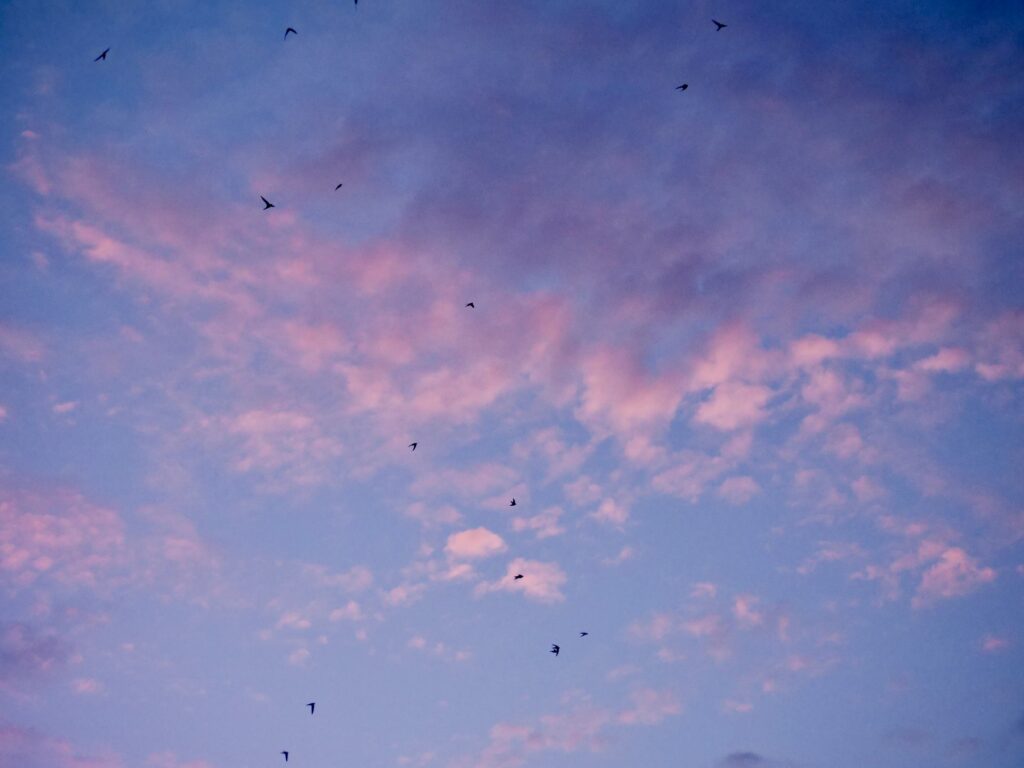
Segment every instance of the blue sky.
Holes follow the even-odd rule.
[[[28,768],[219,768],[248,766],[349,764],[444,768],[646,765],[694,768],[1016,767],[1024,756],[1022,391],[1024,352],[1021,257],[1024,16],[1015,4],[555,2],[167,2],[145,4],[9,2],[1,10],[4,49],[0,274],[0,761]]]

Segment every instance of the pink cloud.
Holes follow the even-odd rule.
[[[114,511],[91,504],[79,495],[67,491],[45,494],[6,494],[0,498],[0,576],[15,588],[25,588],[43,578],[67,588],[99,588],[121,578],[129,557],[124,528],[120,516]]]
[[[630,513],[628,508],[612,499],[605,499],[595,511],[590,514],[591,518],[603,524],[618,528],[621,528],[629,521]]]
[[[618,713],[618,722],[625,725],[655,725],[661,722],[667,717],[680,714],[682,710],[682,706],[677,697],[672,691],[644,688],[631,692],[630,697],[633,707]]]
[[[462,520],[462,516],[452,505],[428,505],[422,502],[414,502],[406,508],[405,515],[419,522],[426,527],[436,527],[457,525]]]
[[[663,425],[673,416],[682,398],[683,392],[682,381],[669,375],[656,376],[646,372],[632,355],[613,347],[598,347],[580,362],[583,393],[577,415],[580,420],[598,426],[605,425],[619,435],[626,436],[636,431]]]
[[[146,768],[214,768],[213,764],[205,760],[198,759],[185,761],[180,758],[173,752],[166,751],[149,755],[146,760]]]
[[[957,547],[950,547],[942,551],[937,561],[924,572],[912,603],[915,608],[922,607],[940,599],[947,599],[965,595],[996,579],[996,573],[992,568],[982,567],[962,549]]]
[[[38,362],[44,358],[45,348],[42,342],[33,334],[24,330],[0,323],[0,353],[24,363]]]
[[[666,613],[656,613],[646,622],[635,622],[629,626],[629,634],[634,637],[643,641],[660,642],[678,629],[678,622],[673,615]]]
[[[108,752],[102,752],[97,755],[89,755],[65,740],[46,735],[34,729],[27,729],[7,724],[0,724],[0,764],[7,766],[36,766],[48,768],[123,768],[123,763],[119,756]]]
[[[698,407],[694,419],[699,423],[707,424],[723,431],[730,431],[755,425],[767,417],[767,413],[764,409],[771,395],[771,389],[760,385],[745,384],[740,382],[726,382],[715,387],[710,397]]]
[[[516,517],[512,521],[513,530],[517,532],[532,531],[538,540],[554,537],[563,534],[566,530],[559,525],[559,519],[564,511],[558,507],[550,507],[537,515],[527,518]]]
[[[475,592],[479,595],[497,591],[520,592],[527,598],[538,602],[547,603],[562,602],[565,598],[561,590],[567,580],[566,575],[557,563],[535,561],[522,558],[517,558],[508,565],[505,576],[492,583],[483,582],[477,585]],[[521,572],[524,578],[517,580],[513,577]]]
[[[104,688],[101,682],[92,678],[77,678],[71,681],[71,687],[73,692],[78,695],[92,695],[100,693]]]
[[[964,369],[969,365],[970,359],[968,352],[962,349],[949,347],[944,347],[930,357],[921,359],[914,363],[915,369],[931,373],[953,373]]]
[[[349,600],[344,606],[331,610],[328,616],[330,622],[347,621],[358,621],[363,618],[363,614],[360,604],[353,600]]]
[[[986,634],[982,639],[980,643],[980,647],[983,652],[991,654],[1003,651],[1010,647],[1011,643],[1008,637],[990,634]]]
[[[340,572],[334,571],[326,566],[315,564],[307,564],[302,567],[303,574],[319,586],[326,587],[352,593],[358,593],[366,590],[374,583],[373,572],[365,566],[357,565],[345,571]]]
[[[690,593],[690,597],[696,599],[713,599],[717,594],[717,587],[714,583],[708,582],[697,582],[694,585]]]
[[[741,505],[747,503],[751,498],[759,493],[761,489],[757,482],[752,477],[746,476],[739,476],[726,479],[720,486],[717,494],[733,505]]]
[[[635,550],[629,546],[623,546],[615,556],[603,559],[602,564],[609,566],[617,566],[632,559],[635,555]]]
[[[494,556],[506,550],[507,546],[501,537],[493,532],[483,527],[473,528],[449,535],[445,549],[446,553],[451,557],[459,559],[479,559]]]
[[[764,614],[755,608],[759,600],[755,596],[749,595],[739,595],[734,599],[733,606],[733,614],[739,626],[745,628],[760,626],[764,621]]]

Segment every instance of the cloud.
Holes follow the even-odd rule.
[[[73,692],[78,695],[94,695],[103,691],[103,684],[98,680],[91,678],[77,678],[71,681],[71,687]]]
[[[759,601],[757,597],[750,595],[739,595],[735,597],[733,604],[733,614],[739,626],[746,628],[760,626],[764,621],[764,613],[755,609]]]
[[[629,521],[630,513],[628,508],[612,499],[605,499],[595,511],[590,514],[590,517],[600,523],[617,528],[621,528]]]
[[[592,705],[586,698],[570,695],[562,698],[567,707],[565,712],[543,715],[530,725],[500,722],[491,727],[487,746],[479,754],[464,762],[477,768],[514,768],[528,761],[531,756],[549,752],[568,754],[584,751],[599,752],[604,751],[609,739],[608,732],[615,728],[654,725],[681,712],[682,708],[673,692],[642,688],[631,692],[631,706],[618,712]]]
[[[205,760],[197,759],[187,761],[180,758],[174,753],[169,751],[159,752],[147,756],[145,764],[146,768],[214,768],[213,764]]]
[[[564,511],[559,507],[551,507],[530,518],[513,518],[512,523],[513,530],[517,532],[533,531],[537,539],[544,539],[553,537],[563,534],[566,530],[559,525],[559,519]]]
[[[634,547],[628,546],[623,546],[615,556],[602,559],[602,564],[609,566],[617,566],[632,559],[635,555]]]
[[[751,498],[759,493],[761,489],[757,482],[752,477],[746,476],[739,476],[726,479],[720,486],[717,494],[730,503],[736,505],[746,504]]]
[[[475,592],[479,595],[497,591],[520,592],[527,598],[537,602],[548,603],[561,602],[566,598],[561,590],[568,578],[557,563],[528,560],[523,558],[517,558],[508,565],[505,576],[492,583],[483,582],[477,585]],[[524,578],[517,580],[513,577],[521,572]]]
[[[367,590],[374,582],[373,572],[367,567],[362,565],[355,565],[346,571],[340,572],[333,571],[326,566],[315,564],[306,564],[302,566],[302,573],[318,586],[334,589],[349,593],[358,593]]]
[[[28,588],[41,580],[69,590],[80,589],[107,589],[114,583],[122,583],[129,560],[125,530],[120,516],[114,511],[90,503],[81,496],[71,492],[49,492],[45,494],[33,493],[7,493],[0,497],[0,519],[4,523],[0,528],[0,577],[14,590]]]
[[[915,608],[923,607],[941,599],[948,599],[969,594],[981,586],[993,582],[996,578],[996,572],[991,568],[981,566],[962,549],[958,547],[950,547],[941,552],[937,560],[923,574],[912,603]]]
[[[983,652],[991,654],[1002,652],[1011,646],[1008,637],[990,634],[986,634],[982,639],[980,643],[980,647]]]
[[[66,663],[71,653],[70,645],[63,639],[51,631],[43,631],[29,624],[15,622],[13,623],[0,623],[0,687],[6,687],[20,680],[29,679],[48,672]]]
[[[414,502],[406,508],[405,515],[419,522],[425,527],[438,527],[455,525],[462,521],[462,516],[452,505],[428,505],[422,502]]]
[[[735,752],[726,756],[719,764],[723,768],[754,768],[758,766],[767,766],[767,760],[756,753],[750,752]]]
[[[771,764],[765,757],[753,752],[735,752],[729,754],[718,763],[719,768],[770,768]]]
[[[507,549],[507,545],[499,535],[483,527],[479,527],[452,534],[448,537],[445,552],[451,557],[457,559],[478,559],[487,558],[499,554]]]
[[[765,407],[772,393],[767,387],[736,382],[726,382],[715,387],[710,397],[698,407],[694,419],[699,423],[706,424],[724,431],[732,431],[753,426],[767,418]]]
[[[88,754],[67,741],[47,735],[35,729],[23,728],[10,724],[0,723],[0,764],[25,768],[123,768],[124,764],[118,755],[110,753]]]
[[[350,600],[343,606],[332,610],[328,617],[331,622],[335,622],[343,620],[358,621],[363,618],[363,613],[359,604],[355,600]]]
[[[617,722],[628,725],[638,724],[647,725],[654,725],[658,724],[667,717],[680,714],[683,710],[677,696],[671,691],[644,688],[631,692],[632,708],[619,713]]]
[[[717,586],[711,582],[697,582],[694,585],[690,593],[690,598],[703,599],[713,599],[717,594]]]

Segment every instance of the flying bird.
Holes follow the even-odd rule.
[[[260,198],[264,204],[264,209],[262,210],[267,210],[276,206],[268,201],[264,196],[260,196]]]
[[[676,90],[684,91],[688,88],[688,84],[684,83],[677,87]]]
[[[310,714],[313,715],[315,710],[315,702],[311,702],[306,705],[310,708]]]
[[[524,578],[523,574],[517,574],[514,578],[514,580],[519,580],[523,578]]]
[[[716,26],[716,31],[722,31],[720,30],[728,26],[727,25],[727,24],[722,23],[717,21],[717,20],[712,19],[713,22]]]
[[[293,28],[289,27],[285,30],[284,39],[287,39],[287,35],[290,33],[295,34],[297,35],[297,31]]]
[[[557,658],[558,654],[559,656],[560,646],[556,644],[552,644],[551,648],[550,653],[554,654]]]
[[[517,503],[514,497],[511,500],[509,507],[513,507],[517,506]]]
[[[412,451],[415,451],[418,444],[418,442],[411,442],[408,447],[410,447]]]
[[[468,302],[465,306],[467,308],[475,308],[475,303],[471,301],[472,302]]]
[[[282,751],[281,753],[284,757],[285,762],[289,761],[288,760],[289,752],[287,751]]]
[[[585,631],[581,631],[579,634],[579,636],[580,638],[588,636],[589,633]]]
[[[335,192],[343,186],[343,183],[338,183],[335,188]]]
[[[110,49],[109,47],[94,59],[94,62],[97,62],[101,60],[106,60],[108,53]]]

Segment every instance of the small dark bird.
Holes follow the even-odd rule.
[[[282,751],[281,753],[284,757],[285,762],[289,761],[288,760],[289,752],[287,751]]]
[[[580,638],[588,636],[589,633],[584,631],[579,632],[579,636]]]
[[[344,184],[340,183],[336,185],[335,190],[336,191],[342,187],[343,185]]]
[[[275,207],[275,205],[269,202],[265,197],[261,196],[260,197],[260,198],[264,204],[264,209],[262,210],[267,210],[271,208]]]
[[[99,55],[94,59],[94,62],[97,62],[101,60],[106,60],[108,52],[109,52],[110,48],[107,48]]]
[[[688,88],[688,84],[684,83],[676,88],[676,90],[684,91]]]
[[[514,580],[519,580],[523,578],[524,578],[523,574],[517,574],[514,578]]]
[[[471,301],[472,302],[468,302],[465,306],[467,308],[475,308],[475,303]]]
[[[415,451],[418,444],[418,442],[414,442],[408,445],[408,447],[410,447],[412,451]]]
[[[297,34],[297,32],[294,28],[288,27],[284,35],[284,39],[287,39],[287,35],[290,33],[298,35]]]
[[[512,498],[509,506],[512,507],[518,506],[516,501],[515,498]]]
[[[554,654],[557,658],[558,654],[559,656],[560,646],[556,644],[552,644],[551,648],[550,653]]]
[[[315,702],[311,702],[306,705],[310,708],[310,714],[313,715],[315,710]]]
[[[728,26],[727,25],[727,24],[722,23],[717,21],[717,20],[712,19],[713,22],[716,26],[716,31],[722,31],[720,30]]]

